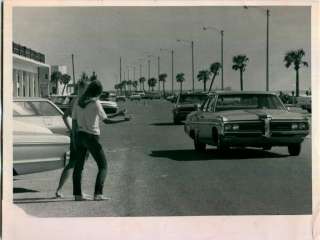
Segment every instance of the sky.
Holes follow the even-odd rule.
[[[306,54],[304,60],[309,63],[309,67],[300,69],[300,90],[309,89],[311,85],[311,8],[306,6],[262,6],[246,9],[241,6],[200,6],[181,7],[14,7],[13,12],[13,41],[29,47],[46,55],[46,63],[52,65],[67,65],[68,73],[72,76],[71,54],[74,54],[76,80],[83,71],[90,75],[94,70],[107,90],[113,89],[115,84],[119,82],[119,64],[121,56],[126,79],[129,68],[129,77],[133,80],[133,68],[136,68],[136,80],[140,77],[139,64],[142,63],[142,76],[147,77],[147,58],[151,54],[151,77],[158,75],[156,56],[160,56],[160,72],[168,74],[166,85],[166,89],[171,89],[171,57],[168,51],[160,51],[161,48],[174,50],[174,76],[181,72],[185,73],[186,82],[182,85],[184,89],[192,89],[191,43],[178,43],[175,39],[194,40],[195,89],[201,89],[203,84],[196,79],[197,73],[201,70],[209,69],[211,63],[220,61],[221,52],[220,35],[218,31],[203,31],[203,26],[210,26],[224,31],[224,87],[228,86],[235,90],[240,89],[240,72],[232,69],[232,57],[239,54],[246,54],[249,60],[244,76],[244,90],[266,90],[266,14],[265,9],[270,9],[269,33],[269,82],[270,90],[281,90],[290,91],[295,89],[295,72],[293,68],[286,69],[283,61],[285,53],[291,50],[304,49]],[[219,88],[221,81],[219,76],[215,79],[214,87]],[[174,80],[174,88],[178,89],[178,83]]]

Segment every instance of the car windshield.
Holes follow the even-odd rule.
[[[13,102],[13,116],[15,117],[36,116],[61,116],[61,113],[52,105],[48,102],[44,101],[16,101],[18,102]]]
[[[231,95],[219,95],[216,104],[215,111],[237,110],[244,109],[284,109],[283,106],[280,101],[275,95],[267,94],[233,94]]]
[[[202,103],[207,97],[206,95],[202,95],[198,94],[200,95],[180,95],[179,101],[180,105],[182,102],[182,104],[186,104],[190,103],[191,104],[195,104]]]

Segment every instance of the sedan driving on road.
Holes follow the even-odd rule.
[[[185,120],[187,115],[198,108],[205,99],[206,99],[207,95],[206,93],[187,93],[183,94],[179,94],[177,98],[175,106],[174,104],[173,115],[173,120],[174,124],[177,124]]]
[[[307,117],[299,113],[289,112],[284,106],[280,99],[274,94],[267,92],[225,92],[221,91],[210,95],[202,105],[199,110],[188,115],[185,125],[185,132],[194,140],[194,144],[196,151],[204,151],[207,144],[216,146],[220,150],[224,150],[229,147],[238,146],[245,147],[247,146],[261,148],[269,150],[274,146],[286,146],[290,155],[296,156],[300,154],[301,148],[301,144],[306,136],[309,134],[309,125]]]

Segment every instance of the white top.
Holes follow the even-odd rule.
[[[103,120],[108,118],[99,100],[97,100],[93,101],[88,104],[87,104],[85,108],[81,108],[78,103],[78,99],[75,104],[73,106],[72,115],[72,119],[76,120],[77,122],[79,132],[80,131],[86,132],[87,133],[96,135],[100,135],[100,133],[99,120]]]

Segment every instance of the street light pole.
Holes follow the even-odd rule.
[[[267,37],[266,58],[266,90],[269,91],[269,21],[270,11],[271,10],[267,9]]]
[[[265,11],[267,16],[266,33],[266,66],[266,91],[269,91],[269,25],[270,9],[265,9],[255,6],[251,6],[252,8],[256,8],[256,9]],[[250,7],[248,6],[244,6],[245,9],[247,9]]]
[[[223,66],[224,66],[223,59],[224,61],[223,56],[223,42],[224,32],[225,31],[221,30],[221,88],[223,91],[224,87],[224,74],[223,69],[224,71]]]
[[[120,56],[120,84],[122,81],[122,74],[121,76],[122,70],[122,59]]]
[[[160,93],[160,83],[159,79],[160,75],[160,56],[157,57],[158,63],[158,89]]]
[[[191,44],[191,49],[192,65],[192,90],[194,93],[194,41],[186,40],[177,39],[178,42],[187,42]]]
[[[194,93],[194,43],[192,40],[191,44],[192,52],[192,90]]]
[[[172,95],[174,92],[174,83],[173,85],[174,81],[174,50],[171,50],[171,55],[172,69]]]

